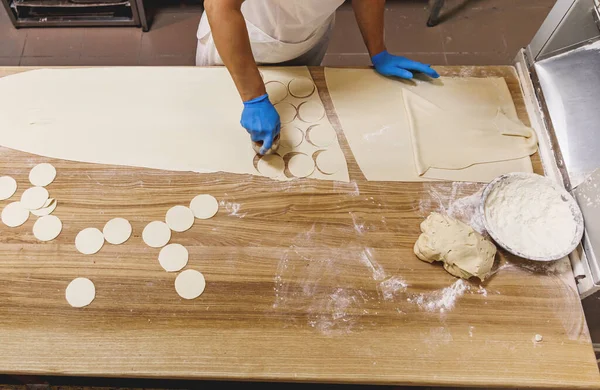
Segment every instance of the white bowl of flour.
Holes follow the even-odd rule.
[[[514,255],[532,260],[545,261],[557,260],[570,254],[581,241],[584,228],[582,213],[573,197],[564,189],[549,179],[540,175],[525,173],[511,173],[499,177],[488,184],[483,193],[480,208],[486,230],[496,243]]]

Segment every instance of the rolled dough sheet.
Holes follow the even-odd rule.
[[[133,166],[178,171],[211,172],[221,171],[242,174],[261,175],[254,165],[254,152],[248,134],[239,123],[243,105],[226,68],[176,68],[114,67],[110,68],[59,69],[34,70],[0,78],[0,145],[14,149],[49,157],[85,162]],[[286,88],[291,80],[299,78],[312,79],[307,67],[261,69],[265,82],[278,81]],[[306,100],[322,103],[317,92],[307,98],[300,99],[287,95],[282,103],[297,105]],[[347,169],[331,177],[316,172],[309,177],[319,179],[349,181]],[[296,150],[311,155],[317,148],[304,142]],[[291,123],[304,130],[308,125],[295,118]],[[318,122],[331,127],[326,117]],[[13,101],[25,101],[29,104],[15,105]]]
[[[459,170],[431,168],[423,176],[419,176],[415,165],[408,116],[404,107],[402,89],[406,89],[440,107],[460,113],[475,113],[479,115],[495,115],[500,108],[511,119],[517,119],[516,111],[506,83],[503,78],[443,78],[438,81],[419,81],[405,82],[384,77],[371,70],[363,69],[341,69],[325,68],[325,74],[329,92],[345,135],[361,170],[368,180],[381,181],[427,181],[442,180],[488,182],[501,174],[511,172],[533,172],[530,157],[511,160],[478,164]]]

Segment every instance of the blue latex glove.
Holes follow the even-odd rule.
[[[384,51],[372,57],[372,62],[377,72],[385,76],[394,76],[406,79],[413,79],[413,72],[417,72],[425,74],[430,77],[434,78],[438,78],[439,74],[429,65],[414,61],[407,58],[390,54],[386,51]]]
[[[244,109],[241,118],[241,125],[250,133],[252,142],[262,142],[262,146],[259,153],[263,155],[272,147],[273,141],[280,132],[281,123],[280,122],[280,116],[270,101],[267,94],[265,94],[257,98],[244,102]]]

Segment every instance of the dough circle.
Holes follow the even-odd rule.
[[[308,123],[312,123],[316,122],[320,120],[324,117],[325,113],[325,109],[323,105],[314,101],[308,101],[301,103],[298,107],[298,118],[302,121]]]
[[[171,208],[167,211],[165,220],[170,229],[176,232],[183,232],[189,230],[193,225],[195,220],[193,211],[189,207],[178,205]]]
[[[181,272],[176,278],[175,283],[175,287],[176,291],[182,298],[187,299],[192,299],[196,298],[202,294],[205,288],[206,283],[203,274],[195,270],[189,269]]]
[[[295,78],[290,81],[288,87],[290,93],[293,97],[300,98],[307,98],[311,96],[315,92],[316,88],[312,80],[304,77],[298,77],[300,78]]]
[[[48,191],[43,187],[33,187],[24,191],[21,197],[21,203],[23,207],[29,210],[36,210],[42,208],[45,204],[49,197]]]
[[[298,178],[302,178],[306,177],[310,175],[314,172],[315,166],[313,159],[309,156],[302,153],[298,153],[291,157],[288,162],[288,168],[294,177]]]
[[[77,235],[75,239],[75,244],[76,248],[80,253],[88,255],[97,253],[102,247],[104,243],[104,235],[99,229],[95,228],[87,228],[80,231]]]
[[[196,218],[201,219],[208,219],[213,217],[217,213],[219,206],[218,201],[212,196],[208,194],[202,194],[197,196],[192,200],[190,204],[190,208]]]
[[[189,256],[188,250],[181,244],[174,243],[166,246],[161,249],[159,253],[158,259],[161,266],[168,272],[176,272],[181,270],[187,265]]]
[[[28,220],[29,216],[29,211],[22,206],[21,202],[13,202],[4,207],[2,211],[1,216],[2,221],[6,226],[11,227],[15,227],[19,226],[23,224]]]
[[[142,233],[143,240],[149,247],[159,248],[165,246],[169,241],[171,237],[171,230],[167,224],[161,221],[154,221],[146,225]]]
[[[304,139],[304,134],[300,128],[291,125],[287,125],[282,127],[280,133],[280,147],[284,147],[292,149],[300,145]]]
[[[37,186],[44,187],[48,185],[53,182],[56,176],[56,170],[54,166],[48,163],[41,163],[32,168],[29,174],[29,180],[32,185]]]
[[[320,147],[326,147],[331,145],[335,140],[337,136],[335,130],[334,130],[328,126],[315,125],[308,128],[307,131],[307,136],[310,142],[314,145]]]
[[[336,173],[344,168],[345,162],[345,158],[341,150],[333,149],[327,149],[329,150],[324,150],[319,153],[316,158],[316,164],[318,168],[322,173],[330,175]]]
[[[285,85],[278,81],[270,81],[265,84],[265,88],[270,100],[273,105],[277,104],[283,101],[288,95],[288,91]]]
[[[295,119],[297,115],[297,111],[296,107],[292,104],[287,102],[281,102],[283,103],[276,104],[275,107],[278,112],[280,116],[281,124],[286,124],[291,122]]]
[[[270,178],[274,178],[283,177],[285,168],[285,163],[282,157],[276,154],[269,154],[271,155],[266,155],[260,158],[258,162],[257,167],[258,171],[263,175]]]
[[[46,201],[46,202],[43,207],[37,210],[30,210],[31,214],[32,214],[39,217],[49,215],[55,210],[57,206],[57,202],[55,198],[51,198]]]
[[[61,220],[57,217],[52,215],[47,215],[39,218],[35,223],[33,227],[33,233],[36,238],[41,241],[50,241],[56,238],[60,233],[62,229],[62,224]]]
[[[90,304],[94,300],[95,296],[95,287],[92,281],[86,278],[79,277],[71,281],[67,287],[65,294],[67,302],[73,307],[78,308],[84,307]]]
[[[103,233],[105,240],[111,244],[116,245],[121,244],[125,242],[130,238],[132,231],[132,227],[128,220],[123,218],[113,218],[106,223],[103,229]]]
[[[0,179],[0,200],[4,200],[8,199],[13,196],[17,189],[17,183],[15,179],[9,176],[2,176]]]

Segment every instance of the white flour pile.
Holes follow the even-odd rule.
[[[513,250],[534,258],[555,256],[566,252],[571,246],[576,234],[577,225],[564,192],[543,177],[529,176],[514,176],[498,184],[496,188],[490,193],[486,201],[486,208],[485,213],[487,222],[497,238]]]

